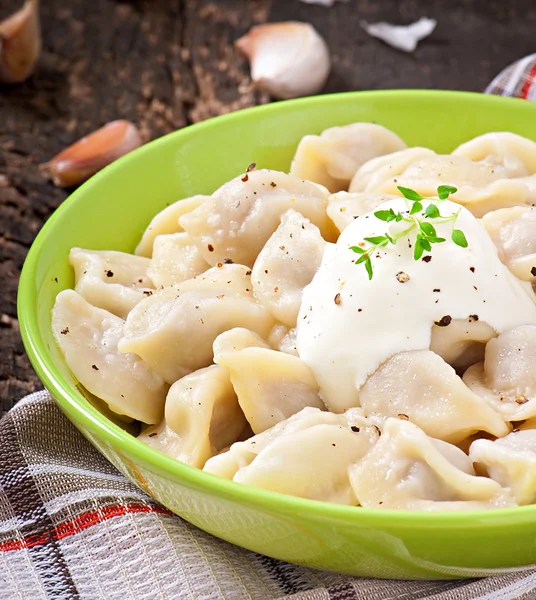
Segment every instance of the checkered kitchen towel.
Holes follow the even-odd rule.
[[[158,504],[118,473],[77,431],[63,415],[47,392],[39,392],[22,400],[0,422],[0,600],[266,600],[284,598],[298,600],[534,600],[536,596],[536,569],[486,579],[437,582],[412,582],[369,580],[316,571],[284,563],[232,546],[193,527]],[[536,100],[536,53],[509,67],[492,82],[486,91]]]

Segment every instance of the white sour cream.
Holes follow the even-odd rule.
[[[432,325],[443,318],[466,319],[475,314],[498,333],[523,324],[536,324],[536,298],[529,283],[520,281],[499,260],[496,248],[483,226],[466,208],[447,200],[439,205],[442,216],[460,212],[455,227],[463,231],[468,241],[468,248],[461,248],[451,241],[452,222],[442,223],[432,221],[439,237],[444,237],[448,241],[432,245],[431,260],[427,262],[413,258],[416,231],[376,253],[372,259],[374,274],[370,281],[363,264],[354,264],[358,255],[349,249],[368,237],[381,235],[402,225],[382,222],[371,213],[359,217],[343,231],[336,244],[328,244],[320,267],[311,283],[304,291],[297,327],[297,345],[300,356],[315,373],[324,400],[331,411],[340,412],[359,404],[358,391],[365,381],[385,360],[402,351],[429,349]],[[407,211],[405,200],[401,198],[384,203],[374,210]]]

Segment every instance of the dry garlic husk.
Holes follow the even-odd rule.
[[[39,17],[39,7],[38,0],[26,0],[22,8],[0,23],[0,83],[19,83],[28,78],[32,73],[41,51],[41,39]]]
[[[62,187],[70,187],[81,183],[118,158],[139,147],[142,143],[139,131],[133,123],[125,120],[117,120],[107,124],[101,128],[76,142],[61,152],[40,168],[51,177],[55,185]]]
[[[258,88],[279,99],[285,99],[315,94],[323,88],[328,77],[331,64],[328,47],[323,39],[310,24],[298,22],[285,22],[260,25],[254,27],[244,36],[235,42],[236,46],[250,60],[252,80]]]

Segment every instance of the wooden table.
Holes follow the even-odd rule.
[[[25,355],[20,339],[16,314],[16,296],[18,276],[27,251],[43,222],[68,195],[45,180],[36,167],[83,135],[116,118],[126,118],[136,122],[147,140],[215,115],[269,100],[251,89],[246,62],[238,55],[231,43],[253,25],[269,21],[298,20],[311,22],[327,40],[332,54],[333,68],[326,92],[384,88],[436,88],[482,90],[496,73],[513,61],[535,51],[536,13],[533,0],[399,0],[349,0],[328,8],[309,5],[296,0],[68,0],[46,0],[41,8],[45,48],[34,76],[21,86],[0,87],[0,182],[0,357],[0,410],[7,410],[23,395],[41,387]],[[411,55],[403,54],[369,37],[359,26],[360,19],[408,23],[422,16],[434,17],[439,21],[436,31]],[[16,9],[22,0],[0,0],[0,19]]]

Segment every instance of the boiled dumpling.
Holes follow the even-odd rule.
[[[183,231],[183,229],[179,224],[179,218],[184,215],[198,208],[209,196],[197,195],[192,197],[177,201],[164,209],[155,215],[146,229],[135,251],[137,255],[152,257],[153,244],[156,237],[163,234],[169,234]]]
[[[370,192],[376,192],[386,180],[396,177],[406,170],[411,164],[426,157],[436,156],[434,152],[428,148],[416,147],[412,147],[390,154],[374,158],[365,163],[355,174],[350,184],[349,189],[349,193]]]
[[[507,435],[509,428],[501,417],[480,398],[469,390],[451,367],[433,352],[426,350],[400,352],[388,360],[370,377],[359,392],[359,402],[366,416],[404,417],[414,423],[430,436],[451,443],[458,443],[471,434],[480,430],[486,431],[496,436]]]
[[[484,466],[489,476],[505,488],[510,488],[518,504],[523,505],[536,503],[536,430],[530,429],[510,433],[505,437],[494,441],[486,440],[478,440],[472,443],[470,450],[470,457],[474,463]]]
[[[479,363],[469,368],[463,376],[463,380],[470,389],[484,399],[504,418],[510,421],[519,421],[536,416],[536,325],[523,325],[505,332],[488,342],[486,346],[484,363]]]
[[[328,200],[327,214],[340,232],[341,232],[357,218],[376,209],[379,205],[391,199],[397,198],[396,196],[387,194],[365,193],[350,193],[342,191],[331,195]]]
[[[257,302],[253,296],[249,269],[241,265],[228,264],[210,269],[203,274],[178,284],[157,291],[137,305],[127,318],[123,337],[119,343],[120,352],[134,352],[147,361],[168,383],[172,383],[189,373],[212,363],[212,343],[220,333],[237,326],[243,326],[266,337],[275,322],[263,306]]]
[[[202,468],[208,458],[237,441],[246,424],[245,418],[238,404],[237,398],[226,371],[215,364],[189,374],[172,385],[166,399],[164,420],[158,425],[146,429],[140,434],[139,439],[174,458],[198,468]]]
[[[360,459],[378,440],[378,430],[359,414],[353,414],[353,408],[345,415],[337,415],[312,408],[305,408],[298,413],[246,441],[233,444],[228,451],[208,460],[203,469],[207,472],[265,489],[312,499],[355,505],[356,499],[349,485],[348,468],[351,463]]]
[[[518,206],[510,208],[498,209],[483,216],[482,222],[498,249],[500,259],[518,278],[528,281],[536,281],[536,207]]]
[[[272,350],[262,339],[244,329],[238,328],[222,333],[214,342],[214,362],[228,370],[241,407],[254,433],[259,433],[297,413],[303,408],[307,406],[326,409],[318,394],[318,385],[309,367],[299,358],[285,353]]]
[[[230,260],[251,267],[265,243],[278,227],[283,213],[292,208],[302,214],[318,227],[325,238],[329,239],[334,235],[333,227],[325,211],[329,194],[325,188],[311,182],[302,180],[278,171],[261,169],[254,170],[243,176],[239,176],[225,184],[214,193],[211,198],[194,211],[182,217],[179,222],[198,246],[204,259],[212,265]]]
[[[165,399],[168,388],[160,376],[151,370],[147,363],[134,354],[122,354],[117,349],[118,341],[123,334],[124,320],[102,309],[94,307],[73,290],[64,290],[58,294],[52,313],[52,327],[55,338],[67,364],[77,380],[93,394],[105,401],[113,412],[150,424],[158,423],[163,416]]]
[[[442,327],[436,324],[432,325],[430,349],[441,357],[449,364],[456,369],[463,372],[469,366],[484,359],[485,345],[490,339],[496,336],[496,332],[486,323],[478,318],[478,315],[473,315],[467,319],[452,319],[448,327]]]
[[[187,233],[182,232],[157,236],[154,240],[153,253],[148,272],[156,287],[167,286],[180,283],[206,271],[210,266],[202,257],[200,252]]]
[[[475,216],[480,217],[490,211],[506,207],[527,204],[530,199],[529,188],[520,180],[501,178],[500,173],[487,164],[474,162],[462,156],[444,155],[433,155],[421,159],[413,163],[401,174],[386,180],[378,186],[377,192],[397,194],[397,186],[413,189],[423,196],[436,196],[438,186],[447,184],[457,187],[457,192],[450,198],[455,202],[461,204],[471,211]]]
[[[290,210],[282,215],[281,223],[262,249],[256,260],[252,270],[252,282],[255,295],[259,302],[265,306],[277,320],[291,327],[295,327],[304,287],[310,283],[321,262],[326,242],[322,238],[317,227],[295,210]]]
[[[495,508],[515,505],[509,493],[493,480],[476,476],[470,460],[461,450],[450,444],[429,437],[415,425],[407,421],[391,418],[386,421],[380,439],[364,457],[350,468],[350,480],[359,503],[365,507],[394,509],[451,510],[478,508]]]
[[[453,151],[453,155],[465,157],[473,161],[480,161],[490,165],[504,177],[522,177],[536,173],[536,142],[516,134],[508,132],[492,132],[477,137],[462,144]]]
[[[147,295],[151,294],[154,286],[148,275],[149,259],[116,251],[97,251],[72,248],[69,255],[69,260],[75,271],[75,290],[92,305],[108,311],[124,319],[132,308]]]
[[[290,328],[287,326],[279,323],[274,325],[267,338],[267,342],[273,349],[296,356],[299,356],[297,349],[296,334],[296,328]]]
[[[381,125],[370,123],[355,123],[350,125],[328,128],[319,135],[307,135],[302,138],[298,146],[291,165],[290,174],[302,179],[313,181],[322,185],[334,192],[348,189],[350,181],[358,169],[367,161],[375,157],[395,152],[406,148],[406,144],[395,134]]]

